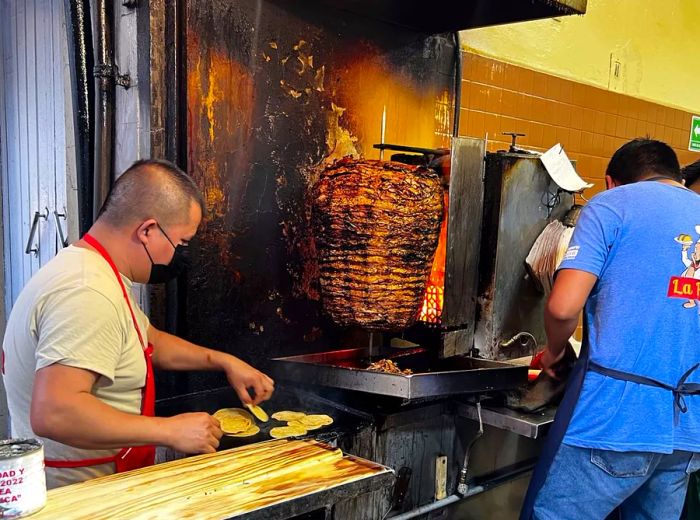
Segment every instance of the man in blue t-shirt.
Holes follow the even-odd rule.
[[[619,506],[623,518],[668,519],[679,518],[690,473],[700,467],[700,400],[700,368],[700,196],[683,186],[677,156],[667,144],[649,139],[635,139],[615,151],[606,171],[606,191],[593,198],[583,209],[567,253],[561,265],[544,314],[548,343],[542,360],[545,370],[563,355],[565,345],[576,328],[580,312],[585,309],[586,328],[582,356],[588,356],[580,392],[564,437],[534,504],[534,519],[602,519]]]

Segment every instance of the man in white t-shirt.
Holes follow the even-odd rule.
[[[198,346],[154,328],[131,296],[132,283],[161,283],[177,275],[186,263],[187,246],[199,227],[205,205],[195,183],[173,164],[164,161],[148,160],[135,163],[116,181],[97,221],[83,239],[62,250],[27,283],[9,315],[3,346],[3,369],[13,437],[35,437],[44,441],[48,484],[52,488],[153,463],[154,445],[167,446],[184,453],[208,453],[216,450],[222,433],[218,420],[205,413],[188,413],[166,418],[153,417],[153,367],[174,370],[222,370],[243,403],[258,403],[271,397],[275,385],[270,378],[232,355]]]

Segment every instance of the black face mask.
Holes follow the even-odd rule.
[[[151,284],[164,283],[169,281],[175,278],[189,267],[189,254],[188,247],[181,245],[175,246],[168,236],[159,224],[156,224],[161,232],[165,237],[174,249],[174,254],[172,259],[169,264],[155,264],[144,243],[143,246],[152,264],[150,276],[147,283]]]

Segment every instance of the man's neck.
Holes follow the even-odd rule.
[[[638,182],[647,181],[653,181],[671,185],[680,187],[685,189],[685,186],[680,182],[668,177],[658,174],[650,174],[640,178]]]
[[[109,255],[120,273],[134,282],[133,273],[126,254],[129,248],[129,244],[124,243],[124,233],[97,221],[90,229],[88,233],[102,245]],[[95,249],[82,238],[73,245],[94,251]]]

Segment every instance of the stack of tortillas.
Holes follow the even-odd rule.
[[[551,292],[554,280],[554,274],[564,258],[575,227],[566,226],[557,220],[548,224],[536,240],[525,261],[526,267],[533,281],[539,290],[547,295]]]
[[[287,423],[287,426],[275,427],[270,430],[270,436],[274,438],[281,438],[304,435],[309,431],[321,428],[333,423],[333,419],[327,415],[308,415],[302,412],[290,411],[280,411],[272,414],[272,418],[278,421]]]
[[[221,429],[226,435],[230,435],[236,437],[247,437],[252,436],[260,432],[260,428],[256,425],[253,417],[248,411],[238,408],[227,408],[219,410],[212,415],[219,420]]]

